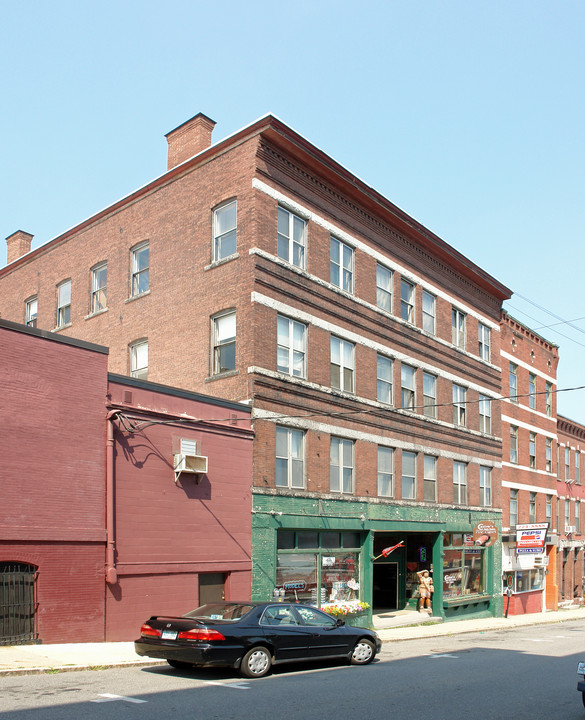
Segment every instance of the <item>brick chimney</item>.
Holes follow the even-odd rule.
[[[7,264],[11,263],[31,251],[31,242],[34,236],[21,230],[18,230],[10,236],[6,238],[7,252]]]
[[[168,143],[168,162],[167,169],[169,170],[179,165],[200,152],[210,147],[213,128],[215,127],[216,123],[205,115],[200,113],[165,135]]]

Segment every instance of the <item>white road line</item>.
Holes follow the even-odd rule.
[[[457,659],[460,657],[459,656],[451,654],[446,653],[444,654],[433,654],[428,656],[431,658],[450,658]]]
[[[149,701],[129,697],[105,693],[107,694],[100,694],[97,699],[90,700],[91,702],[100,703],[104,702],[119,701],[117,700],[133,703],[145,703]]]
[[[250,689],[248,685],[243,683],[223,683],[211,681],[203,681],[205,684],[214,685],[222,687],[243,690],[248,690]]]

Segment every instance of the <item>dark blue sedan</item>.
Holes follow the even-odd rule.
[[[324,659],[344,659],[353,664],[362,665],[370,663],[381,648],[381,642],[377,634],[369,629],[354,627],[312,606],[286,603],[220,602],[204,605],[180,617],[153,616],[141,627],[141,637],[134,643],[138,655],[166,660],[174,668],[183,669],[193,667],[224,666],[236,668],[246,677],[257,678],[267,674],[273,664]]]

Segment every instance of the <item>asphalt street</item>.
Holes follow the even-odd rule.
[[[427,718],[434,720],[494,720],[503,718],[561,720],[583,720],[585,712],[580,695],[576,690],[578,661],[585,659],[585,626],[581,621],[517,628],[507,630],[385,643],[381,654],[371,666],[359,667],[331,664],[307,664],[278,667],[268,678],[246,681],[230,670],[176,672],[167,666],[134,667],[52,674],[0,677],[0,720],[112,720],[122,717],[149,720],[171,717],[175,720],[231,720],[276,720],[332,720],[381,717],[396,720]]]

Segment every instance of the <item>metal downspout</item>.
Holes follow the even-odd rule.
[[[106,553],[105,576],[106,583],[110,585],[116,584],[118,580],[117,571],[115,565],[114,510],[114,481],[115,477],[114,450],[114,419],[119,411],[110,411],[107,416],[106,471]]]

